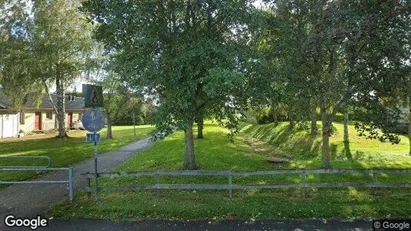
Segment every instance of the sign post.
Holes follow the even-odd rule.
[[[98,192],[98,156],[97,147],[97,143],[98,142],[94,141],[94,149],[93,147],[94,155],[94,162],[95,178],[95,200],[97,201],[99,199]],[[94,135],[96,135],[96,132],[94,132]]]
[[[93,150],[94,158],[95,187],[95,198],[96,202],[99,198],[98,191],[98,158],[97,143],[100,142],[100,134],[97,133],[104,127],[104,116],[102,112],[95,107],[103,107],[103,102],[102,87],[100,86],[85,84],[83,84],[83,91],[85,98],[85,107],[92,107],[91,109],[87,110],[84,114],[82,118],[82,122],[83,126],[87,131],[92,132],[86,135],[86,142],[93,142],[94,144]]]

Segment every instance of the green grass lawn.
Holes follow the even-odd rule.
[[[93,155],[93,143],[85,143],[85,131],[72,131],[68,133],[69,137],[65,139],[50,138],[40,139],[18,140],[0,142],[0,165],[5,166],[17,165],[42,166],[46,164],[45,160],[37,160],[21,159],[17,160],[12,156],[47,156],[51,157],[52,161],[51,167],[66,167],[92,157]],[[146,125],[136,127],[136,136],[134,136],[134,131],[132,126],[113,126],[113,135],[114,139],[106,139],[106,129],[101,130],[101,142],[98,143],[98,152],[102,153],[114,150],[131,142],[136,141],[149,136],[149,133],[153,131],[154,127]],[[32,170],[25,172],[0,172],[0,180],[21,180],[36,176]]]
[[[260,125],[246,125],[242,130],[242,139],[262,155],[284,157],[290,157],[291,163],[287,168],[301,167],[314,168],[320,168],[322,165],[322,157],[321,153],[322,145],[321,136],[319,135],[315,138],[311,137],[306,130],[296,128],[293,130],[288,130],[288,123],[280,123],[277,127],[272,124]],[[401,135],[401,140],[400,144],[394,145],[388,142],[382,143],[376,140],[372,140],[358,136],[356,131],[352,125],[349,126],[350,146],[351,153],[353,157],[353,161],[349,161],[344,152],[343,133],[343,125],[339,123],[334,123],[334,133],[330,140],[332,164],[334,168],[411,168],[411,156],[408,156],[409,142],[407,137]]]
[[[309,189],[306,197],[302,197],[300,189],[284,190],[235,190],[231,199],[226,191],[180,191],[176,190],[108,193],[100,193],[100,199],[97,203],[84,192],[77,193],[74,204],[65,203],[55,206],[49,211],[49,216],[69,218],[101,218],[119,220],[160,219],[271,219],[338,218],[368,218],[409,217],[411,213],[411,190],[399,189],[367,189],[344,188],[340,189]],[[285,123],[275,128],[270,125],[246,125],[232,143],[228,141],[227,131],[213,124],[207,124],[204,131],[205,139],[195,141],[196,158],[200,168],[206,170],[224,170],[243,171],[266,170],[303,167],[316,168],[320,159],[317,139],[311,142],[305,132],[283,130]],[[181,169],[184,156],[184,133],[180,131],[155,144],[116,169],[116,171],[167,169]],[[335,166],[342,167],[409,167],[409,161],[400,153],[406,153],[407,145],[401,144],[395,152],[390,151],[385,144],[360,138],[355,138],[352,132],[352,149],[361,151],[361,155],[356,155],[354,161],[348,161],[343,158],[334,158]],[[300,177],[293,175],[270,177],[233,177],[233,184],[253,184],[300,183]],[[161,177],[160,183],[201,183],[206,184],[227,183],[226,177]],[[139,184],[154,184],[154,179],[147,177],[112,179],[104,178],[99,181],[100,186],[129,186]],[[333,175],[324,177],[308,176],[309,182],[336,182],[347,181],[362,182],[372,179],[367,175]],[[404,181],[411,182],[411,176],[380,175],[380,180],[386,182]],[[278,165],[267,162],[266,158],[271,155],[291,158],[291,163]],[[340,133],[339,129],[331,141],[337,146],[336,151],[338,156]],[[393,152],[393,164],[379,159],[390,157]],[[372,154],[373,150],[378,151],[378,155]],[[366,151],[360,149],[363,144]],[[310,152],[305,153],[303,148]]]

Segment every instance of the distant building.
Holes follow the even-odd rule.
[[[0,88],[0,138],[18,137],[20,131],[26,134],[36,132],[42,132],[58,128],[57,125],[56,114],[51,104],[48,96],[43,97],[38,108],[36,107],[32,98],[29,98],[25,104],[18,110],[12,109],[12,102],[10,98],[3,95]],[[69,129],[81,128],[81,118],[84,112],[84,98],[66,95],[65,107],[66,109],[66,127]],[[52,96],[53,102],[57,103],[57,96],[53,93]]]

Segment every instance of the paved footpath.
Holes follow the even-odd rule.
[[[66,198],[67,198],[68,191],[65,184],[52,185],[48,184],[29,184],[25,185],[13,185],[2,190],[0,190],[0,231],[5,230],[4,217],[9,214],[13,214],[19,217],[34,217],[38,215],[44,215],[47,210],[51,205],[59,202]],[[99,155],[98,162],[98,172],[109,171],[110,170],[134,156],[141,150],[146,148],[152,145],[152,143],[148,138],[128,145],[116,150]],[[73,166],[73,175],[75,188],[81,188],[86,186],[87,182],[85,176],[80,174],[87,172],[94,172],[94,157]],[[38,178],[35,180],[67,180],[68,176],[67,171],[59,172],[53,171]],[[90,151],[92,151],[92,145],[90,145]]]

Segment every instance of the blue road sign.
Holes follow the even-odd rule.
[[[91,109],[87,111],[86,111],[82,118],[82,122],[83,126],[87,131],[92,132],[97,132],[101,130],[104,126],[104,117],[103,113],[99,110],[95,109]]]
[[[91,107],[93,108],[98,107],[103,107],[103,96],[102,87],[100,86],[88,84],[83,84],[82,86],[85,99],[85,106],[86,108]]]
[[[86,136],[86,142],[100,142],[101,139],[100,134],[94,133],[87,133]]]

